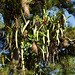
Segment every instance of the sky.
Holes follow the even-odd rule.
[[[75,28],[75,17],[71,14],[70,14],[66,11],[65,13],[66,17],[70,16],[72,16],[68,18],[68,19],[66,20],[70,22],[70,26],[74,26]]]
[[[75,0],[70,0],[74,2],[75,2]]]
[[[3,22],[4,22],[3,19],[1,12],[0,14],[0,21]]]

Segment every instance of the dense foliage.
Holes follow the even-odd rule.
[[[9,69],[13,69],[11,67],[13,66],[15,72],[18,69],[22,68],[23,70],[30,69],[28,70],[32,69],[36,71],[39,69],[38,72],[42,72],[40,70],[41,65],[39,65],[39,62],[43,63],[43,61],[46,61],[46,66],[52,63],[52,66],[55,66],[55,58],[58,62],[59,60],[58,54],[59,52],[59,48],[62,52],[61,48],[65,47],[65,50],[68,46],[68,44],[67,40],[71,41],[70,40],[71,36],[74,40],[74,36],[68,35],[70,33],[74,34],[74,30],[71,32],[69,31],[73,29],[74,28],[66,28],[67,26],[66,18],[64,14],[63,8],[67,9],[71,14],[72,12],[73,14],[73,4],[68,0],[54,0],[56,1],[50,0],[28,0],[30,1],[24,0],[1,0],[0,5],[1,6],[0,9],[2,10],[0,10],[4,19],[4,27],[2,28],[0,28],[2,31],[3,29],[5,33],[4,36],[6,37],[7,41],[6,40],[4,49],[9,49],[9,55],[8,55],[5,60],[7,61],[2,60],[3,64],[4,67],[5,63],[11,62],[13,65],[9,67],[11,68]],[[59,8],[59,11],[55,14],[52,16],[50,16],[50,11],[49,11],[53,6]],[[4,53],[2,57],[4,60]],[[64,45],[64,41],[66,40],[66,42]],[[67,35],[68,38],[66,38]],[[65,34],[66,36],[64,36]],[[59,47],[60,45],[60,49]]]

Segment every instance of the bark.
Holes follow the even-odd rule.
[[[30,15],[29,6],[29,2],[26,0],[22,0],[21,2],[23,10],[24,10],[24,15],[29,16]]]

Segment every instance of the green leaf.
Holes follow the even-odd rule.
[[[9,45],[9,32],[7,35],[7,42]]]
[[[43,32],[38,32],[42,35],[45,36],[47,35]]]
[[[24,26],[22,31],[22,35],[23,34],[26,28],[30,21],[28,20]]]
[[[16,44],[16,48],[18,48],[18,30],[16,30],[15,37]]]

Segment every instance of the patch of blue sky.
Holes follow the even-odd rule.
[[[0,23],[2,24],[0,24],[3,28],[4,25],[4,21],[1,13],[0,14]]]
[[[9,54],[10,53],[9,50],[4,50],[4,52],[2,53]]]
[[[75,15],[74,17],[71,13],[70,15],[66,9],[62,9],[66,12],[64,12],[66,19],[68,16],[69,18],[65,21],[67,21],[67,25],[69,25],[75,27]],[[50,12],[50,16],[52,16],[58,12],[60,10],[58,8],[54,7],[50,10],[47,10]],[[69,17],[69,16],[70,16],[71,17]]]
[[[0,67],[2,67],[2,64],[0,64]]]
[[[3,48],[3,44],[1,42],[0,44],[0,48]]]
[[[67,19],[68,16],[69,18],[66,20],[69,22],[70,26],[71,26],[75,27],[75,17],[71,14],[67,13],[69,12],[68,11],[64,12],[64,13]],[[64,10],[66,10],[65,8]],[[69,17],[69,16],[70,16],[71,17]]]

